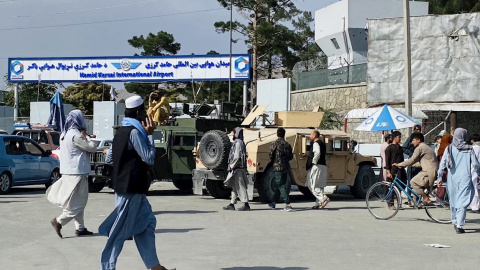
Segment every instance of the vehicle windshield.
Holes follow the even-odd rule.
[[[100,143],[100,141],[93,141],[95,147],[98,147]]]
[[[59,145],[60,135],[59,133],[50,133],[52,139],[52,143],[55,145]]]

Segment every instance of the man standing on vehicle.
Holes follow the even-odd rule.
[[[287,178],[290,171],[289,161],[293,158],[293,154],[291,145],[285,140],[285,129],[281,127],[277,129],[277,139],[270,148],[269,155],[270,159],[273,164],[275,181],[278,188],[280,192],[280,198],[284,201],[286,205],[283,210],[288,212],[293,211],[290,202],[289,194],[288,193],[289,187],[287,187]],[[268,204],[271,209],[275,209],[275,202],[271,202]]]
[[[421,168],[421,170],[416,176],[411,179],[410,183],[414,191],[418,194],[422,196],[423,202],[428,203],[433,203],[425,193],[423,189],[428,189],[429,192],[431,192],[433,187],[434,182],[436,178],[437,166],[437,159],[433,150],[433,149],[424,143],[424,138],[423,134],[419,133],[413,133],[411,136],[412,140],[412,144],[415,148],[412,157],[405,161],[400,163],[394,163],[393,166],[401,167],[412,166],[419,168]]]
[[[234,135],[233,137],[234,141],[230,150],[228,161],[228,171],[229,173],[224,183],[228,187],[232,189],[231,196],[231,201],[229,205],[223,208],[225,210],[235,210],[235,205],[238,199],[245,204],[237,210],[240,211],[246,211],[250,210],[248,199],[247,189],[248,181],[246,173],[246,146],[243,139],[243,128],[238,127],[233,130]]]
[[[328,204],[330,200],[324,193],[324,189],[326,185],[327,175],[326,156],[326,146],[324,142],[320,139],[320,132],[317,130],[313,130],[310,135],[311,143],[311,147],[308,158],[306,166],[307,172],[307,180],[306,178],[307,185],[312,194],[316,197],[316,202],[312,209],[322,209]]]
[[[126,240],[133,237],[143,261],[148,269],[165,270],[166,268],[160,265],[156,252],[155,241],[155,234],[156,220],[146,196],[150,183],[147,173],[149,165],[153,165],[156,151],[154,146],[153,135],[155,127],[151,116],[147,116],[142,98],[138,96],[133,96],[125,100],[125,117],[122,121],[122,125],[114,136],[112,148],[108,150],[106,160],[113,160],[112,180],[115,193],[116,208],[99,227],[99,234],[109,237],[101,255],[101,270],[107,270],[116,269],[116,262]]]
[[[89,153],[95,153],[97,150],[93,141],[87,140],[86,126],[83,114],[80,110],[73,110],[68,114],[60,142],[60,172],[63,176],[49,188],[46,193],[48,201],[63,208],[63,213],[58,217],[50,221],[59,237],[62,238],[61,229],[74,218],[76,230],[75,235],[80,236],[90,235],[94,234],[86,229],[84,223],[84,212],[88,199],[88,175],[91,171]]]

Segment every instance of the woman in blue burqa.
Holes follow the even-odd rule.
[[[447,187],[452,217],[452,222],[457,233],[464,233],[463,225],[465,225],[466,211],[472,200],[474,195],[474,188],[471,180],[472,178],[472,169],[478,173],[480,173],[480,165],[471,146],[466,143],[467,131],[462,128],[457,128],[454,133],[452,144],[447,147],[445,151],[439,166],[438,173],[439,176],[437,185],[441,186],[442,182],[441,177],[445,168],[448,170],[447,179]]]
[[[231,201],[229,205],[223,208],[225,210],[235,210],[235,205],[238,199],[245,204],[237,211],[246,211],[250,210],[247,191],[248,179],[246,173],[246,146],[244,142],[243,129],[238,127],[234,129],[233,143],[230,150],[228,162],[228,174],[227,178],[224,183],[224,185],[232,189],[231,196]]]

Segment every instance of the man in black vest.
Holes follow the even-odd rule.
[[[147,116],[143,101],[140,96],[132,96],[125,101],[126,108],[125,117],[122,121],[122,125],[118,130],[113,139],[113,146],[107,153],[106,164],[113,160],[112,179],[113,185],[116,195],[116,208],[100,226],[99,234],[109,236],[101,257],[101,269],[116,269],[116,262],[125,240],[133,237],[147,269],[162,270],[167,269],[160,265],[156,252],[155,241],[155,234],[156,220],[146,196],[150,183],[147,173],[149,165],[153,165],[155,157],[155,150],[153,138],[153,134],[155,127],[151,116]]]
[[[310,135],[311,143],[311,147],[306,165],[307,173],[306,185],[307,185],[311,192],[316,198],[316,202],[312,209],[316,209],[318,210],[322,209],[327,205],[330,200],[324,193],[324,189],[326,185],[327,176],[326,155],[326,146],[324,142],[320,139],[320,132],[317,130],[313,130]]]

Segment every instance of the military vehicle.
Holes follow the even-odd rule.
[[[183,112],[188,118],[182,118],[178,117],[169,121],[164,125],[158,126],[153,134],[156,150],[156,154],[155,163],[153,167],[156,179],[171,179],[176,188],[183,190],[192,190],[192,171],[196,166],[196,162],[193,150],[205,133],[211,130],[225,131],[231,130],[235,127],[239,126],[244,117],[241,116],[242,106],[234,103],[223,103],[221,107],[221,113],[217,113],[217,119],[212,118],[211,114],[215,107],[205,104],[199,105],[190,112],[188,104],[184,104]]]
[[[269,156],[270,145],[277,139],[276,130],[279,126],[286,128],[286,139],[292,146],[294,156],[290,163],[290,174],[287,180],[292,184],[297,185],[300,191],[308,196],[313,196],[305,185],[306,179],[306,163],[311,145],[309,137],[313,127],[319,127],[324,114],[320,112],[299,112],[288,111],[284,112],[276,112],[274,118],[275,125],[267,126],[260,128],[244,128],[244,140],[246,144],[247,156],[247,174],[251,185],[256,188],[261,199],[268,201],[279,201],[279,190],[275,187],[274,172]],[[347,185],[351,187],[352,194],[357,198],[364,198],[369,187],[377,181],[372,167],[377,165],[375,157],[363,156],[351,150],[352,143],[345,132],[336,130],[319,130],[327,148],[326,153],[328,173],[327,180],[327,185],[332,186]],[[200,194],[200,188],[204,183],[207,190],[214,198],[228,198],[231,192],[222,184],[227,174],[225,169],[227,165],[228,153],[231,145],[229,135],[222,131],[215,130],[207,132],[200,141],[196,154],[198,160],[196,168],[193,172],[194,194]],[[258,117],[266,118],[263,113],[267,106],[256,105],[241,126],[249,126],[256,122]],[[249,188],[249,197],[253,197],[253,188]]]

